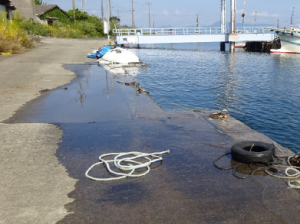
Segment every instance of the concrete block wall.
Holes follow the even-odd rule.
[[[26,19],[33,18],[35,20],[36,20],[35,5],[34,0],[11,0],[12,4],[16,7],[16,10],[19,10],[21,15],[25,17]]]
[[[6,12],[6,7],[5,6],[0,4],[0,11],[2,11]]]

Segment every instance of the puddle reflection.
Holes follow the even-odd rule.
[[[113,95],[114,91],[114,86],[113,79],[110,74],[108,74],[107,70],[105,71],[106,75],[105,73],[106,83],[106,87],[107,88],[103,89],[103,93],[106,95],[107,99],[109,99],[109,95]],[[109,79],[110,81],[110,86],[109,83]]]

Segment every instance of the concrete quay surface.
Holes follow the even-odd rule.
[[[135,89],[116,82],[119,81],[133,81],[131,77],[106,72],[97,66],[84,64],[86,52],[102,45],[99,40],[74,40],[46,39],[36,50],[6,58],[0,58],[1,98],[0,148],[2,157],[0,161],[0,223],[164,223],[300,223],[299,211],[300,207],[299,193],[295,190],[288,188],[285,181],[268,176],[261,172],[245,180],[236,179],[229,171],[218,170],[213,165],[214,160],[229,150],[234,143],[245,140],[262,141],[272,143],[270,139],[231,117],[226,120],[213,120],[208,117],[210,111],[199,112],[187,111],[162,111],[147,94],[136,95]],[[97,159],[102,153],[135,151],[150,152],[162,151],[171,149],[171,154],[163,156],[163,162],[144,177],[103,183],[91,181],[85,177],[84,173]],[[235,163],[229,156],[220,161],[219,165],[229,167]],[[250,171],[248,165],[243,165],[238,170],[239,176],[247,175]],[[108,176],[104,169],[97,169],[91,173],[96,176]],[[40,95],[39,90],[57,88],[58,89]],[[288,154],[292,154],[289,150],[280,146],[281,150]],[[78,93],[79,85],[85,97]],[[106,92],[108,84],[114,87]],[[277,150],[276,155],[282,155]]]
[[[54,223],[64,217],[68,212],[64,209],[64,205],[72,201],[67,195],[74,187],[76,180],[68,177],[65,168],[59,163],[55,154],[62,135],[62,130],[51,124],[30,124],[26,123],[12,124],[6,124],[0,123],[0,150],[1,154],[0,167],[0,223]],[[20,108],[31,100],[39,96],[41,90],[50,89],[69,83],[72,79],[76,77],[74,73],[63,68],[63,64],[73,64],[84,63],[86,54],[93,49],[108,43],[107,40],[76,40],[54,39],[44,38],[36,49],[10,56],[0,56],[0,122],[9,118]]]

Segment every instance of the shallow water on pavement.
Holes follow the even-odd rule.
[[[138,96],[133,88],[116,82],[116,78],[129,81],[133,78],[128,76],[123,77],[109,73],[95,65],[68,65],[67,68],[77,73],[78,77],[69,84],[58,88],[52,91],[45,91],[42,96],[24,106],[9,122],[47,122],[57,124],[64,132],[56,154],[59,160],[66,168],[70,176],[78,180],[75,186],[75,190],[69,193],[69,197],[75,200],[65,207],[70,213],[58,224],[73,223],[223,223],[231,223],[244,220],[237,214],[241,214],[253,223],[283,223],[284,220],[273,215],[272,210],[265,210],[265,204],[261,200],[263,188],[256,180],[248,179],[242,182],[232,176],[231,172],[218,170],[213,165],[213,161],[230,148],[235,141],[229,136],[224,133],[220,133],[212,123],[204,118],[187,116],[174,118],[168,117],[156,118],[154,113],[150,118],[135,118],[134,109],[130,106],[136,99],[140,100],[136,106],[141,105],[143,100],[153,108],[154,103],[143,95]],[[126,152],[130,151],[151,152],[164,151],[170,149],[172,153],[163,156],[163,163],[144,177],[103,183],[89,180],[84,175],[85,171],[93,164],[97,162],[99,155],[110,152]],[[100,166],[90,173],[98,177],[109,177],[104,167]],[[220,165],[227,167],[231,165],[231,159],[228,157],[221,161]],[[244,176],[248,173],[246,169],[241,167],[240,174]],[[140,71],[135,69],[130,72]]]

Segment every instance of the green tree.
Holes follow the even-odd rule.
[[[43,0],[35,0],[35,5],[44,5],[48,3],[44,2],[43,1]]]
[[[89,16],[87,12],[83,12],[81,11],[77,8],[76,10],[75,8],[75,19],[78,20],[83,21],[88,20]],[[66,12],[69,14],[73,19],[74,14],[73,10],[70,10]]]
[[[117,16],[114,16],[110,17],[110,22],[115,22],[113,23],[119,24],[120,22],[120,18],[116,17]]]

